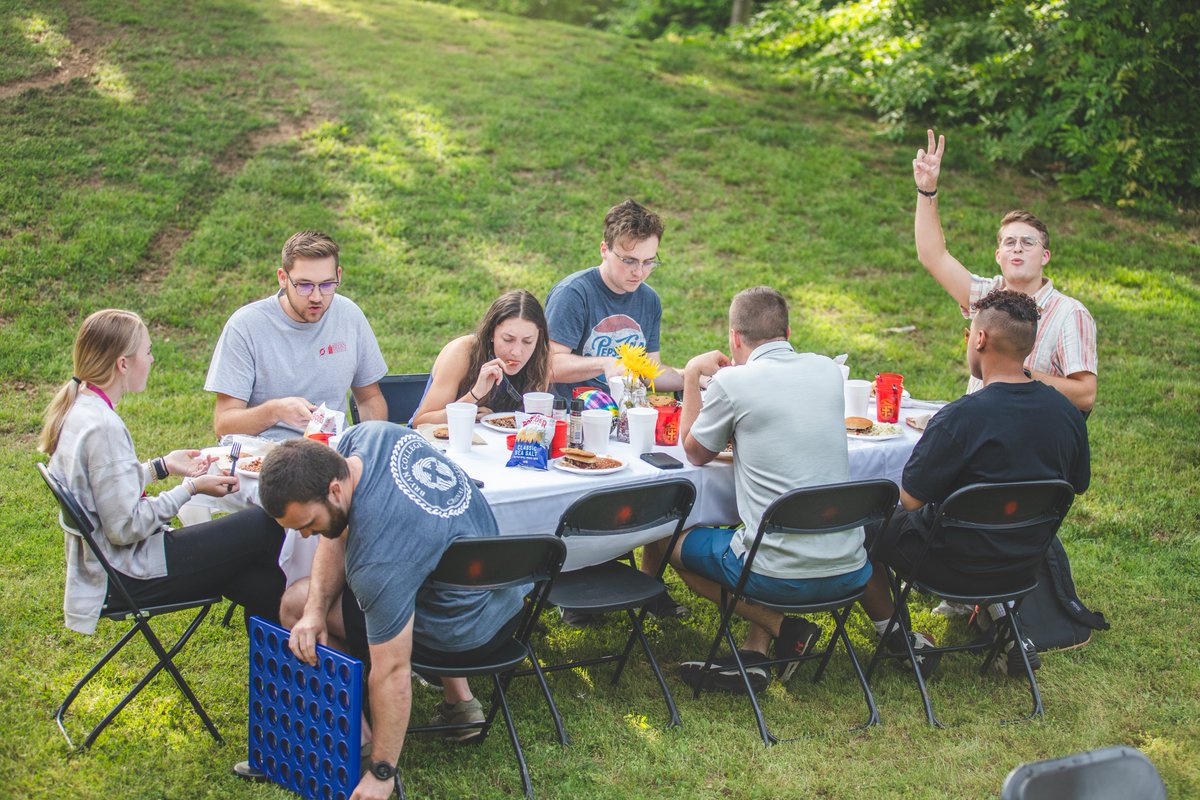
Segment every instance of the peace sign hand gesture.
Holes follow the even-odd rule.
[[[913,163],[914,180],[918,189],[927,192],[936,191],[944,149],[945,139],[944,135],[938,136],[935,149],[934,131],[929,128],[927,149],[919,149]]]

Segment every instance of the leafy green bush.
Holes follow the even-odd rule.
[[[779,61],[788,70],[822,88],[863,98],[895,134],[912,125],[973,126],[982,138],[982,150],[990,159],[1053,168],[1072,192],[1123,204],[1156,205],[1167,199],[1195,206],[1200,198],[1200,58],[1200,10],[1192,0],[1050,0],[1036,4],[1012,0],[878,0],[833,4],[816,0],[786,0],[767,7],[745,27],[731,33],[731,43],[740,51]]]

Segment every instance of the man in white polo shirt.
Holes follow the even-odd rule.
[[[1059,390],[1081,412],[1090,412],[1095,403],[1097,387],[1096,323],[1082,303],[1056,290],[1043,271],[1051,256],[1049,234],[1045,224],[1028,211],[1011,211],[1000,221],[995,258],[1002,275],[988,278],[972,274],[947,250],[939,217],[937,187],[944,147],[944,136],[938,137],[935,147],[934,131],[928,130],[928,149],[919,149],[912,165],[918,194],[915,215],[915,238],[919,261],[959,305],[965,318],[973,317],[973,305],[996,289],[1014,290],[1033,297],[1040,312],[1034,347],[1024,363],[1032,378]],[[982,387],[982,382],[972,376],[967,392],[974,392]]]
[[[701,465],[713,460],[732,439],[737,456],[733,463],[740,528],[693,528],[681,537],[670,561],[688,585],[699,594],[719,603],[721,587],[734,588],[766,508],[782,494],[800,487],[849,481],[849,458],[844,426],[843,382],[839,368],[828,357],[795,351],[788,341],[790,332],[787,301],[780,293],[766,286],[744,290],[734,297],[729,310],[729,358],[718,350],[694,357],[685,367],[680,436],[690,463]],[[865,584],[871,575],[861,527],[839,532],[801,537],[765,536],[756,556],[747,588],[749,594],[780,605],[838,598]],[[775,658],[805,653],[820,636],[820,627],[801,617],[789,617],[760,605],[741,605],[735,610],[752,624],[740,652],[753,688],[760,692],[771,680],[762,663],[773,640]],[[718,664],[712,685],[736,691],[741,689],[740,678],[728,661]],[[698,680],[703,661],[682,664],[686,681]],[[779,679],[786,681],[795,671],[795,663],[781,666]],[[701,408],[700,377],[712,376]]]

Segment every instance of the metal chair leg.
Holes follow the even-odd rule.
[[[1033,705],[1031,713],[1025,717],[1013,720],[1006,720],[1001,724],[1008,724],[1025,721],[1044,716],[1044,705],[1031,663],[1023,645],[1023,639],[1020,630],[1017,610],[1012,609],[1007,616],[1009,620],[1014,640],[1014,647],[1019,649],[1029,686]]]
[[[677,727],[682,725],[682,721],[673,697],[643,631],[640,618],[641,614],[635,615],[631,613],[634,627],[634,632],[645,654],[647,660],[657,680],[669,711],[670,718],[666,727]]]
[[[493,707],[498,704],[502,713],[509,736],[518,764],[525,796],[531,800],[534,796],[533,788],[530,774],[509,708],[504,690],[499,677],[493,673],[492,677],[496,693],[496,703],[493,703]]]

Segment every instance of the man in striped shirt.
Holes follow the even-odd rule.
[[[918,194],[915,218],[915,237],[919,260],[935,279],[958,302],[965,318],[973,316],[973,305],[995,289],[1010,289],[1032,296],[1041,314],[1032,351],[1024,363],[1031,377],[1057,389],[1082,412],[1090,412],[1095,402],[1097,385],[1096,323],[1081,302],[1058,291],[1042,271],[1051,258],[1049,235],[1045,224],[1028,211],[1010,211],[1001,221],[995,258],[1002,274],[990,279],[970,273],[946,248],[938,211],[937,188],[945,136],[938,137],[935,145],[934,131],[928,130],[928,149],[919,149],[912,165]],[[972,377],[967,392],[979,390],[981,382]]]

